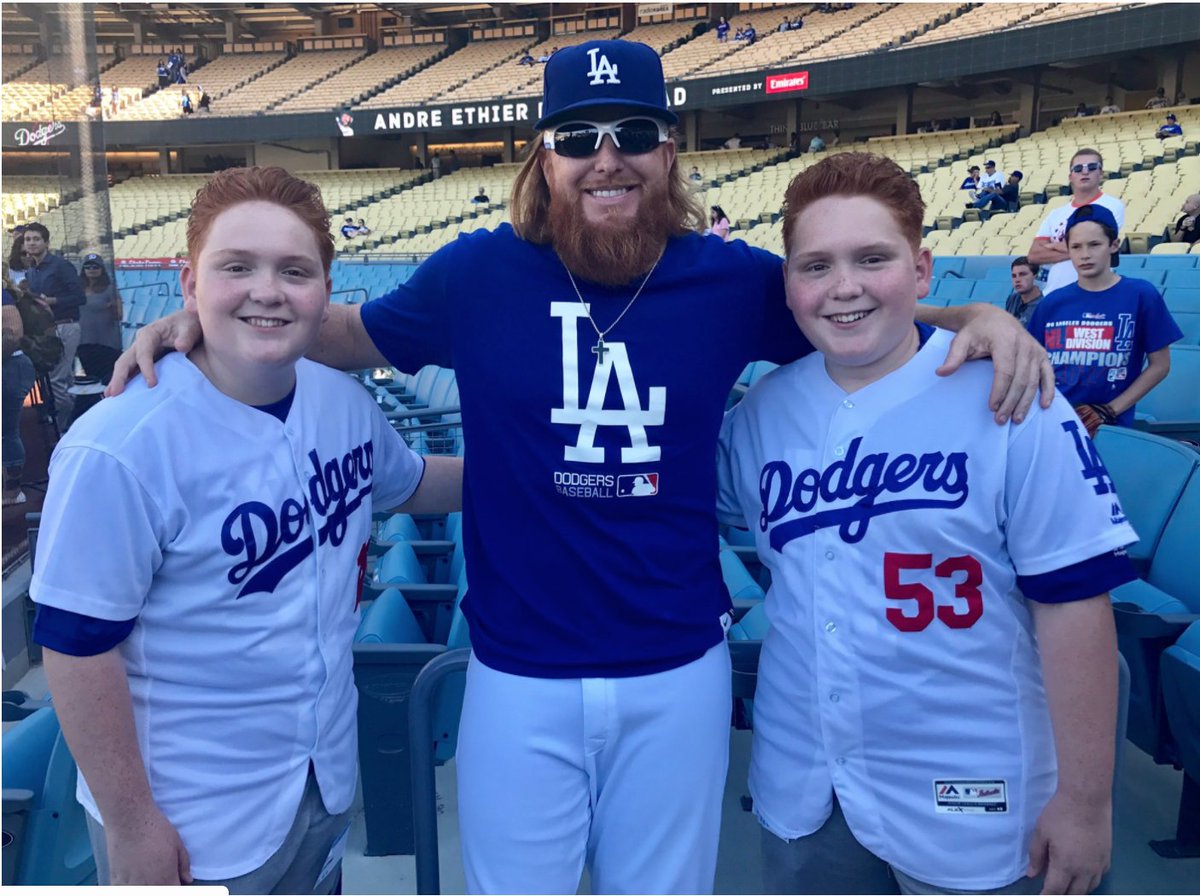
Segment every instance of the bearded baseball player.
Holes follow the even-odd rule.
[[[276,167],[224,170],[198,192],[188,221],[189,261],[180,274],[187,306],[198,312],[206,340],[192,352],[163,358],[156,390],[139,384],[80,418],[53,452],[31,593],[39,608],[34,628],[62,730],[80,770],[78,798],[87,811],[100,885],[215,884],[237,893],[327,893],[336,890],[356,780],[356,704],[351,649],[372,507],[430,512],[458,506],[462,470],[453,458],[422,459],[409,450],[365,392],[349,378],[302,358],[328,310],[333,249],[328,216],[317,188]]]
[[[312,357],[347,370],[389,363],[409,371],[431,363],[455,368],[460,388],[467,454],[463,538],[470,589],[463,602],[473,645],[458,748],[459,812],[467,885],[474,892],[575,892],[586,864],[595,892],[709,893],[713,885],[728,748],[730,666],[721,619],[730,607],[717,556],[715,446],[725,402],[738,373],[753,359],[793,360],[811,349],[788,319],[779,258],[744,244],[700,236],[705,221],[679,171],[660,59],[646,45],[617,40],[589,42],[556,52],[547,65],[538,140],[513,186],[511,225],[465,235],[432,255],[404,286],[360,308],[336,308]],[[947,367],[955,367],[979,345],[1010,360],[993,397],[997,416],[1021,415],[1050,371],[1025,335],[999,308],[978,312],[979,332],[950,351]],[[195,327],[183,316],[157,324],[132,353],[144,367],[164,347],[195,342]],[[967,321],[954,310],[944,311],[952,326]]]
[[[1064,398],[1005,427],[991,426],[976,397],[992,374],[988,363],[973,364],[946,378],[935,374],[950,336],[913,320],[918,300],[929,291],[933,258],[920,244],[923,204],[916,183],[899,166],[879,156],[847,153],[824,160],[793,179],[785,198],[786,292],[796,323],[819,352],[767,375],[727,417],[721,436],[719,507],[726,522],[749,526],[772,579],[755,704],[750,786],[762,832],[766,893],[1086,893],[1095,887],[1109,862],[1116,692],[1116,643],[1108,590],[1135,577],[1122,548],[1136,539],[1093,444]]]

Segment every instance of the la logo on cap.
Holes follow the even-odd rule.
[[[590,77],[589,85],[598,86],[604,84],[620,84],[618,77],[618,66],[611,64],[605,55],[601,55],[597,58],[600,51],[599,47],[586,51],[591,60],[591,70],[587,73]]]

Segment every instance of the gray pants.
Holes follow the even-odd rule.
[[[293,824],[280,848],[264,865],[241,876],[219,880],[194,880],[193,884],[225,886],[231,894],[327,894],[335,892],[340,881],[341,862],[340,858],[318,881],[317,878],[333,846],[349,828],[350,812],[331,816],[325,809],[313,771],[310,766],[307,784]],[[89,813],[86,817],[97,868],[97,885],[108,886],[111,879],[104,828]]]
[[[1038,894],[1043,880],[1022,877],[1005,887],[983,891],[972,891],[944,888],[917,880],[895,869],[863,847],[854,837],[835,797],[832,815],[816,833],[787,842],[766,829],[762,829],[763,892],[771,894],[932,894],[958,894],[979,892],[990,894]]]
[[[66,432],[72,418],[75,398],[67,390],[74,385],[74,362],[81,338],[81,325],[77,322],[56,324],[56,334],[63,344],[63,356],[50,372],[49,377],[55,404],[57,424],[60,434]]]

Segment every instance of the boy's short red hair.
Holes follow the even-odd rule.
[[[786,190],[783,208],[783,220],[785,253],[790,255],[793,225],[798,215],[809,205],[828,196],[864,196],[875,199],[888,207],[901,231],[915,251],[920,247],[925,206],[918,186],[911,176],[890,159],[871,153],[847,152],[830,156],[795,176]]]
[[[219,172],[197,191],[189,215],[186,232],[188,253],[193,264],[198,258],[214,219],[225,210],[242,202],[261,201],[274,203],[296,214],[313,231],[326,275],[328,277],[335,249],[330,229],[330,217],[317,186],[291,175],[281,167],[258,167],[230,168]]]

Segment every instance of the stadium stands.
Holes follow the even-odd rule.
[[[245,85],[228,91],[213,99],[211,110],[213,115],[232,116],[260,114],[345,70],[366,55],[366,49],[320,50],[301,52]],[[196,81],[210,91],[211,87],[204,83],[205,71],[196,73]]]
[[[214,113],[219,99],[286,62],[288,53],[281,51],[233,52],[227,47],[225,52],[206,64],[191,71],[188,85],[175,85],[150,95],[114,116],[114,120],[153,120],[177,118],[181,115],[179,97],[186,90],[194,95],[201,85],[212,99]]]
[[[1000,5],[982,4],[974,7],[941,25],[913,38],[909,45],[924,44],[947,40],[955,40],[999,31],[1029,20],[1035,15],[1052,9],[1056,4],[1048,3],[1005,3]]]
[[[284,100],[272,109],[273,112],[286,113],[335,109],[359,102],[420,70],[447,50],[443,44],[422,44],[409,46],[383,48],[295,96]]]
[[[473,42],[441,59],[364,102],[360,108],[381,108],[414,105],[430,102],[444,95],[510,60],[515,63],[516,54],[531,42],[528,38],[512,38],[507,39]],[[495,96],[490,90],[487,95]]]

